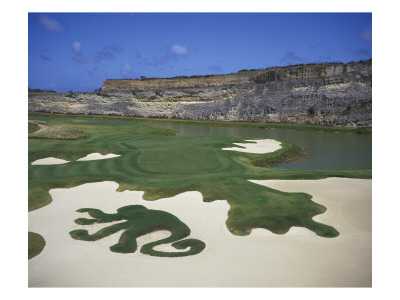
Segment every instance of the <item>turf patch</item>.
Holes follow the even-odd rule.
[[[44,238],[40,235],[36,233],[32,232],[28,232],[28,259],[30,259],[40,254],[43,250],[46,244]]]
[[[95,241],[116,233],[123,230],[118,243],[110,247],[110,251],[121,253],[134,253],[137,249],[137,244],[136,239],[141,236],[155,231],[166,230],[172,232],[169,237],[153,242],[144,245],[141,249],[141,253],[153,256],[168,257],[178,257],[194,255],[199,253],[205,248],[205,244],[201,241],[196,239],[184,239],[190,235],[190,228],[173,215],[164,211],[154,210],[150,210],[143,206],[139,205],[130,205],[118,209],[116,214],[107,214],[97,209],[89,208],[79,209],[78,212],[84,213],[88,213],[93,219],[80,218],[75,220],[75,223],[82,225],[89,225],[97,223],[105,223],[117,221],[125,221],[120,223],[108,226],[90,235],[87,230],[79,229],[70,232],[71,237],[78,240],[91,241]],[[156,246],[171,243],[175,249],[184,249],[189,247],[188,251],[180,252],[168,252],[153,250]]]

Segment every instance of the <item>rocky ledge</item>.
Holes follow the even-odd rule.
[[[155,81],[148,80],[146,84],[141,83],[140,88],[130,89],[121,88],[103,89],[96,93],[29,94],[28,109],[32,111],[75,114],[91,114],[133,116],[139,117],[229,121],[247,121],[313,124],[331,126],[372,126],[372,61],[348,64],[326,64],[307,66],[296,66],[244,72],[235,80],[228,76],[227,81],[218,79],[206,86],[201,78],[195,78],[198,86],[171,88],[153,88],[158,86]],[[179,86],[179,81],[174,80],[174,86]],[[211,80],[207,76],[203,79]]]

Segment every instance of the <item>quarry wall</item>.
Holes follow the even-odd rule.
[[[372,60],[357,63],[343,64],[326,64],[291,66],[280,68],[271,68],[262,70],[244,71],[232,74],[190,78],[135,80],[105,80],[101,92],[93,93],[33,94],[28,96],[28,110],[33,111],[78,114],[99,114],[144,117],[204,120],[273,122],[352,126],[372,126]]]

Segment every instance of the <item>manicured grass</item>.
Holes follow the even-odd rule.
[[[202,125],[208,125],[230,127],[255,127],[263,129],[270,129],[274,128],[279,129],[294,129],[299,130],[332,132],[358,134],[372,134],[372,127],[360,127],[354,128],[339,126],[324,126],[305,124],[277,123],[246,122],[226,121],[214,121],[192,120],[173,119],[153,118],[132,117],[126,116],[118,116],[96,115],[53,114],[36,112],[29,112],[29,116],[45,116],[59,118],[59,117],[66,118],[84,118],[89,119],[91,118],[109,120],[117,120],[141,122],[149,122],[174,123]]]
[[[87,213],[93,218],[88,219],[84,218],[75,219],[75,223],[82,225],[88,225],[96,223],[107,223],[117,221],[125,220],[125,222],[107,226],[95,233],[89,235],[87,230],[82,229],[71,231],[70,234],[74,239],[88,241],[94,241],[122,231],[120,238],[118,243],[110,247],[110,251],[121,253],[134,253],[137,249],[137,244],[136,239],[141,236],[159,230],[166,230],[171,232],[171,235],[166,238],[146,244],[141,248],[141,252],[152,256],[169,257],[180,257],[198,254],[205,248],[205,244],[201,241],[196,239],[184,239],[190,235],[190,228],[173,215],[164,211],[154,210],[150,210],[143,206],[139,205],[130,205],[118,209],[116,214],[107,214],[97,209],[87,208],[79,209],[78,212]],[[189,250],[182,252],[167,252],[159,251],[152,249],[156,246],[170,243],[177,249],[184,249],[190,246]]]
[[[28,259],[30,259],[40,254],[44,248],[46,243],[45,242],[44,238],[40,235],[36,233],[32,232],[28,232]]]
[[[41,128],[38,126],[39,125],[34,123],[28,122],[28,134],[30,134],[39,130]]]
[[[28,206],[29,211],[42,207],[52,202],[48,190],[55,188],[67,188],[90,182],[114,181],[119,184],[118,191],[129,190],[137,190],[144,191],[143,199],[150,200],[173,196],[186,191],[200,191],[206,202],[224,199],[230,204],[226,226],[235,235],[246,235],[254,228],[265,228],[277,234],[283,234],[293,226],[305,227],[323,237],[334,237],[339,234],[334,227],[311,220],[314,216],[323,213],[326,208],[312,201],[311,196],[303,193],[286,193],[251,183],[248,179],[317,179],[331,177],[372,178],[372,169],[354,170],[295,170],[273,169],[268,166],[285,163],[303,154],[304,149],[282,140],[282,149],[270,154],[252,154],[233,151],[222,151],[223,147],[232,147],[234,143],[242,143],[249,139],[230,136],[178,136],[172,130],[158,128],[145,124],[118,119],[68,118],[53,116],[47,117],[35,115],[36,119],[47,121],[49,127],[66,126],[79,129],[87,133],[87,138],[75,140],[29,139],[29,164],[35,160],[49,156],[72,161],[62,165],[29,165]],[[116,158],[92,161],[74,161],[93,152],[120,154]]]
[[[47,123],[45,121],[33,120],[28,120],[28,134],[34,133],[35,132],[39,130],[40,128],[39,124],[41,124],[43,125]]]

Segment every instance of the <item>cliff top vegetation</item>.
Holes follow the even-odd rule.
[[[179,75],[171,77],[147,77],[142,75],[138,78],[121,78],[111,79],[113,78],[106,79],[106,81],[111,80],[130,80],[147,81],[157,79],[177,79],[200,78],[206,78],[210,77],[219,76],[233,75],[242,73],[242,74],[256,71],[256,72],[272,70],[277,69],[286,69],[296,67],[318,66],[339,65],[363,64],[367,64],[367,65],[372,63],[372,58],[368,60],[350,61],[346,63],[338,61],[330,62],[319,62],[309,63],[295,64],[280,66],[272,66],[264,68],[250,69],[242,69],[236,72],[229,73],[225,74],[217,74],[195,75],[189,75],[191,76],[183,75]]]

